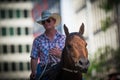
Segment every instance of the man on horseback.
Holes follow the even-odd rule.
[[[32,47],[31,56],[30,54],[31,60],[31,74],[30,76],[31,80],[37,80],[44,74],[45,70],[51,66],[52,66],[59,62],[60,60],[61,54],[65,44],[65,35],[62,34],[58,32],[55,28],[57,26],[58,26],[61,20],[61,18],[59,14],[55,13],[50,13],[50,12],[46,10],[47,11],[43,11],[40,18],[37,22],[38,23],[42,25],[43,25],[43,26],[45,30],[45,32],[36,38],[34,39]],[[38,58],[40,62],[39,63],[38,65]]]

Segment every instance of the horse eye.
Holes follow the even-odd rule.
[[[85,46],[86,48],[87,44],[87,42]]]

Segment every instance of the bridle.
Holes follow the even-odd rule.
[[[78,73],[78,70],[74,70],[63,67],[62,70],[73,73]]]
[[[75,65],[77,64],[76,62],[74,66],[73,69],[68,69],[70,68],[63,67],[62,70],[73,73],[78,73],[79,71],[74,69],[76,66]],[[67,53],[71,53],[70,52],[67,46],[65,47],[67,52]],[[71,59],[72,59],[72,58],[71,57]]]
[[[75,63],[74,61],[74,65],[73,69],[68,69],[70,68],[63,67],[62,70],[73,73],[78,73],[80,71],[75,69],[77,68],[75,67],[79,66],[80,68],[80,66],[77,62]],[[68,46],[65,46],[66,51],[67,53],[71,53],[69,50]],[[76,35],[83,38],[82,36],[77,34],[78,33],[73,33],[71,34],[69,35],[70,38],[70,35],[72,36],[73,35],[75,34]],[[72,60],[72,56],[70,56],[71,58]]]

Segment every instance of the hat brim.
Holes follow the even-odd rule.
[[[42,26],[42,21],[46,20],[51,17],[55,19],[56,21],[54,25],[55,27],[59,25],[61,21],[61,18],[59,14],[57,13],[53,13],[52,15],[48,17],[37,21],[37,23],[41,24]]]

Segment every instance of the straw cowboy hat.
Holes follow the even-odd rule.
[[[61,16],[57,13],[51,13],[47,10],[45,11],[43,11],[40,18],[38,18],[37,23],[41,24],[42,26],[42,23],[41,22],[45,20],[46,20],[51,17],[57,20],[56,21],[56,22],[54,26],[58,26],[60,24],[61,20]]]

